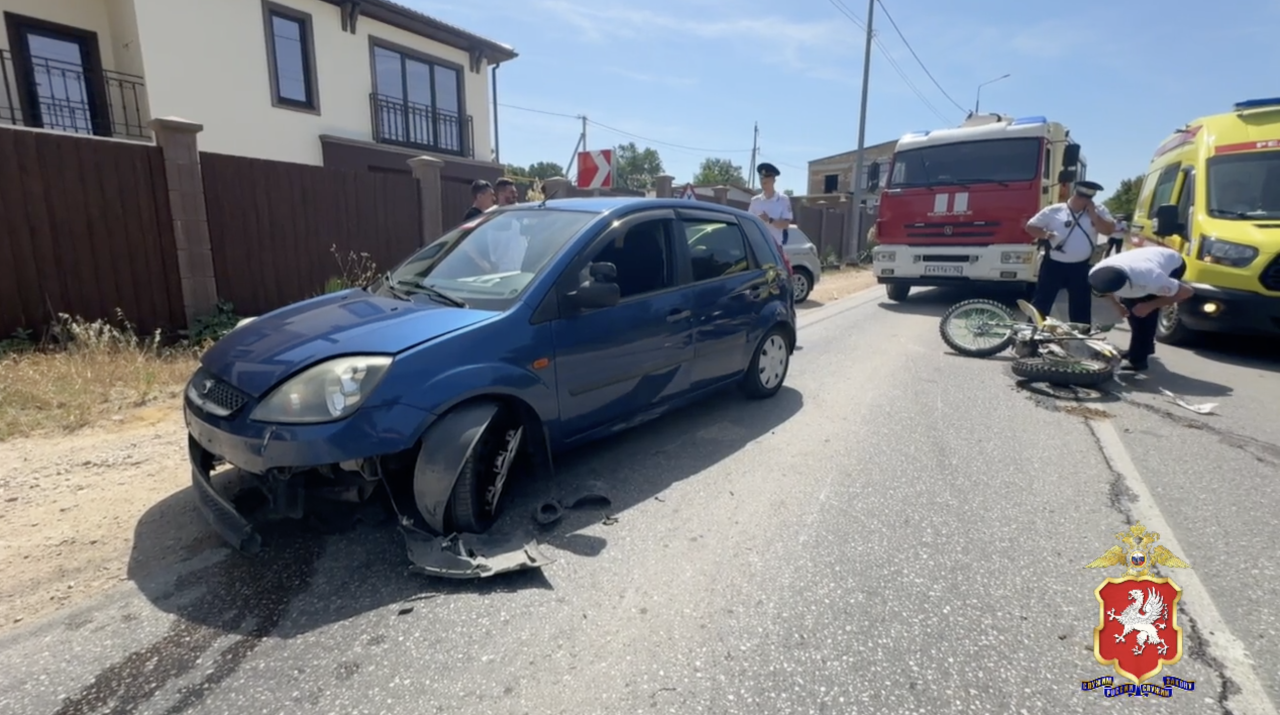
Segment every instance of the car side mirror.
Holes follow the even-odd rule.
[[[620,288],[616,283],[592,279],[584,282],[575,290],[569,293],[567,297],[575,307],[581,310],[601,309],[616,306],[620,301],[621,297]]]
[[[590,277],[597,281],[612,282],[616,282],[617,276],[617,269],[615,264],[607,262],[594,262],[589,265],[588,273]]]
[[[1057,181],[1059,184],[1072,183],[1076,180],[1077,173],[1075,169],[1063,169],[1058,173]]]
[[[1077,144],[1067,144],[1064,148],[1062,166],[1064,168],[1075,168],[1078,164],[1081,151],[1081,145]]]
[[[879,162],[874,162],[868,166],[867,175],[867,189],[868,193],[873,193],[877,191],[879,186],[880,165]]]
[[[1179,218],[1177,204],[1165,204],[1158,207],[1154,215],[1152,234],[1162,238],[1180,234],[1184,231]]]

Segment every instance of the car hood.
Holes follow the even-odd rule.
[[[260,397],[286,377],[327,359],[351,354],[395,354],[498,315],[493,312],[378,297],[358,289],[329,295],[294,305],[247,322],[223,337],[204,354],[201,361],[207,371],[255,397]]]

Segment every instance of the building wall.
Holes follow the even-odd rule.
[[[370,142],[373,136],[369,100],[373,87],[370,36],[462,66],[463,114],[473,116],[474,156],[487,161],[491,151],[488,72],[471,73],[467,53],[361,16],[355,35],[343,31],[339,7],[316,0],[275,0],[278,4],[311,14],[320,114],[277,108],[272,103],[263,3],[259,0],[134,0],[153,117],[175,116],[201,123],[205,128],[199,139],[202,150],[323,166],[321,133]],[[23,0],[40,4],[49,0]],[[75,0],[56,0],[70,5]]]
[[[855,150],[810,162],[808,168],[808,194],[813,195],[824,194],[825,176],[836,173],[840,176],[837,194],[853,191],[853,174],[856,164],[858,152]],[[867,165],[875,161],[883,162],[881,169],[881,184],[884,183],[888,163],[898,142],[894,141],[870,146],[865,149],[864,170]]]
[[[108,0],[0,0],[0,11],[11,12],[33,18],[66,25],[97,33],[103,67],[110,70],[118,69],[115,60],[115,49],[118,44],[112,34],[111,16]],[[11,50],[6,26],[0,34],[0,49]]]

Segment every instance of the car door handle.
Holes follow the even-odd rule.
[[[691,311],[687,310],[680,311],[673,311],[669,313],[666,319],[667,321],[672,323],[687,319],[691,316]]]

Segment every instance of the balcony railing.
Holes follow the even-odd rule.
[[[390,96],[374,93],[370,95],[373,132],[375,142],[441,153],[473,158],[473,132],[472,119],[470,115],[464,117],[457,113],[411,102]]]
[[[0,124],[34,127],[73,133],[131,139],[150,139],[143,77],[115,71],[89,72],[79,65],[37,56],[15,57],[11,51],[0,50]]]

